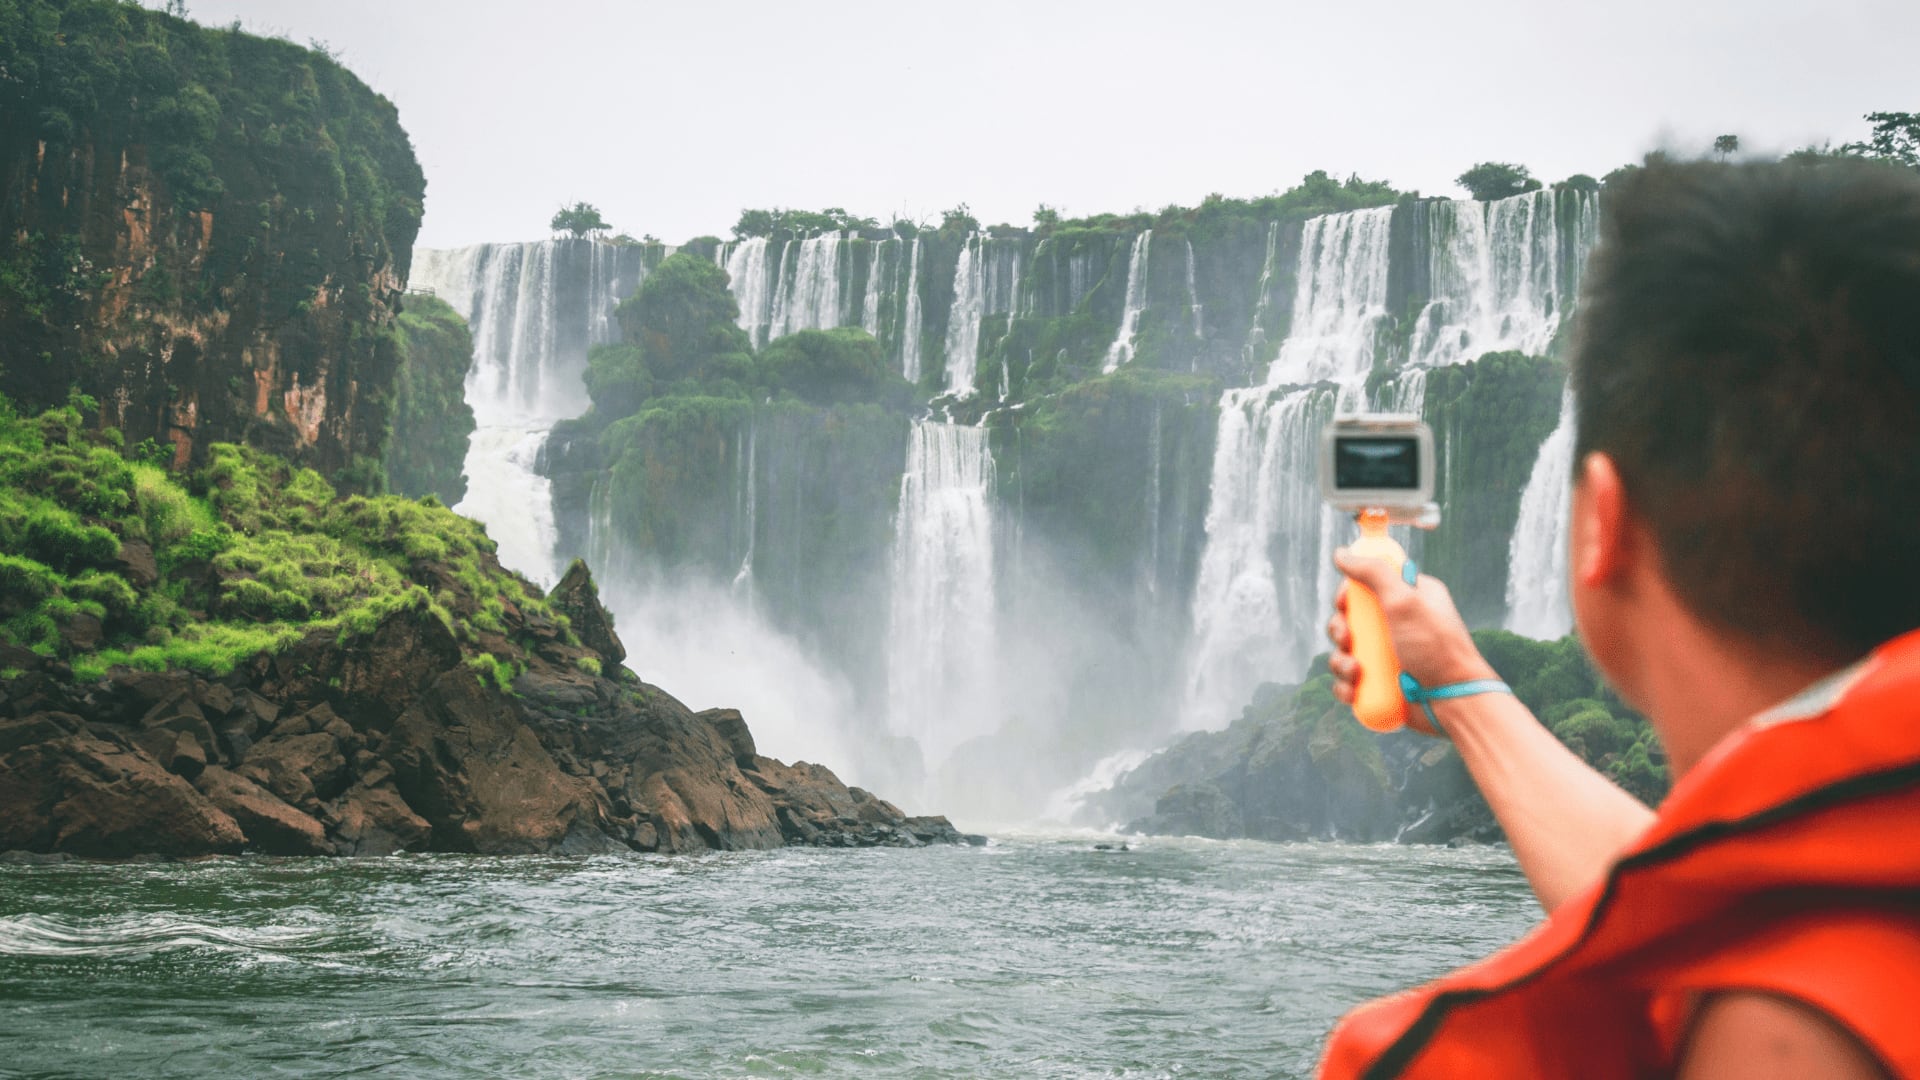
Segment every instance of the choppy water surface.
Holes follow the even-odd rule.
[[[1469,961],[1518,936],[1539,914],[1505,851],[1136,840],[1129,852],[1097,852],[1094,837],[1011,836],[982,849],[837,852],[803,850],[697,857],[497,858],[434,856],[358,861],[225,860],[186,865],[0,867],[0,1077],[166,1076],[643,1077],[819,1076],[1034,1077],[1286,1076],[1310,1072],[1327,1027],[1350,1004]]]

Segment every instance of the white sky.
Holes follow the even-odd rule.
[[[1658,145],[1702,151],[1726,131],[1757,152],[1865,137],[1865,112],[1920,110],[1913,56],[1920,39],[1920,4],[1907,0],[1620,0],[1602,4],[1504,0],[1273,3],[1191,0],[1174,3],[843,0],[829,2],[545,0],[188,0],[193,19],[328,44],[352,70],[395,102],[429,178],[421,247],[543,237],[553,209],[579,198],[596,204],[615,229],[677,242],[705,233],[725,235],[742,207],[844,208],[866,216],[927,218],[964,200],[984,223],[1026,223],[1042,201],[1073,215],[1194,203],[1212,191],[1247,197],[1286,188],[1317,167],[1432,194],[1460,195],[1450,179],[1481,159],[1518,161],[1549,182],[1579,171],[1600,175]]]

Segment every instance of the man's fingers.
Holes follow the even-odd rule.
[[[1408,588],[1396,570],[1386,562],[1379,559],[1358,557],[1351,554],[1348,548],[1340,548],[1333,554],[1336,565],[1344,575],[1370,589],[1383,603],[1394,590]]]
[[[1351,651],[1351,640],[1349,627],[1345,615],[1341,613],[1333,616],[1327,625],[1326,631],[1329,641],[1337,648],[1343,651]]]

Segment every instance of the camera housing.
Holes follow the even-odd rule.
[[[1413,414],[1363,414],[1337,417],[1323,433],[1320,474],[1323,499],[1337,510],[1356,513],[1366,510],[1384,511],[1390,523],[1432,528],[1439,523],[1439,509],[1435,501],[1434,441],[1430,427]]]

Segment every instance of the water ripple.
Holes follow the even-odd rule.
[[[289,953],[313,947],[327,937],[322,930],[284,926],[234,927],[216,925],[181,916],[151,915],[83,921],[68,921],[29,914],[10,918],[0,916],[0,957],[144,957],[175,950],[198,948],[282,958]]]

